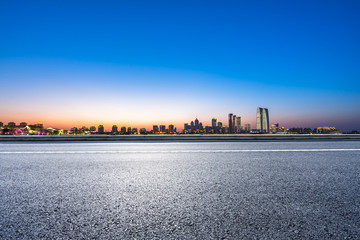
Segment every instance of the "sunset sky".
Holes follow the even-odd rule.
[[[303,127],[334,126],[344,131],[360,128],[360,1],[75,1],[0,1],[0,121],[6,123],[11,121],[32,123],[43,122],[45,126],[68,128],[103,124],[109,130],[112,125],[150,128],[154,124],[174,124],[182,130],[184,122],[189,122],[197,117],[206,125],[210,125],[211,118],[215,117],[227,125],[227,114],[231,112],[242,117],[242,124],[251,123],[255,128],[256,108],[260,106],[269,108],[270,123],[278,122],[284,127]]]

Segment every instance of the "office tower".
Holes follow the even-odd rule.
[[[169,125],[169,133],[174,133],[174,125],[170,124],[172,125]]]
[[[118,132],[118,128],[117,125],[113,125],[112,127],[112,131],[110,132],[114,133],[117,133]]]
[[[27,125],[27,123],[25,122],[21,122],[19,126],[22,127],[26,127]]]
[[[245,126],[245,132],[248,132],[246,133],[250,132],[251,128],[251,125],[248,123],[246,123]]]
[[[160,125],[160,131],[161,133],[165,133],[166,131],[166,126],[164,125]]]
[[[137,134],[138,133],[138,129],[136,128],[132,128],[132,134]]]
[[[10,127],[16,127],[16,123],[14,122],[9,122],[8,125]]]
[[[155,134],[159,132],[159,128],[158,125],[153,125],[153,133]]]
[[[232,128],[232,132],[235,133],[236,117],[236,115],[233,115],[233,119],[232,124],[233,122]]]
[[[123,126],[121,128],[121,134],[126,134],[126,128],[127,127]]]
[[[235,131],[236,133],[240,133],[241,131],[241,117],[236,117],[235,120]]]
[[[212,128],[215,129],[216,128],[217,120],[216,118],[212,118]]]
[[[218,122],[218,127],[221,127],[219,128],[223,127],[223,123],[222,122]]]
[[[94,126],[90,126],[90,131],[92,132],[96,132],[96,127]]]
[[[184,130],[187,131],[189,130],[189,125],[190,124],[186,123],[184,125]]]
[[[140,130],[140,134],[146,134],[147,132],[145,128],[141,128]]]
[[[199,123],[199,121],[196,117],[195,122],[195,129],[198,130],[200,128]]]
[[[230,130],[232,130],[233,122],[233,114],[231,113],[229,113],[228,118],[228,133],[229,133],[233,132]]]
[[[0,127],[3,127],[4,123],[3,125],[3,122],[0,122]]]
[[[132,128],[130,127],[128,127],[127,132],[127,134],[131,134],[132,132]]]
[[[269,109],[265,108],[258,107],[257,110],[257,120],[256,122],[257,126],[257,130],[258,130],[262,133],[268,133],[269,131],[269,117],[268,110]]]
[[[103,125],[99,125],[98,128],[98,133],[103,134],[104,132],[104,126]]]

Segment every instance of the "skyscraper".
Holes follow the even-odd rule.
[[[166,131],[166,126],[164,125],[160,125],[160,131],[161,133],[165,133]]]
[[[212,128],[215,129],[216,128],[217,120],[216,118],[212,118]]]
[[[233,132],[230,130],[232,130],[233,122],[233,114],[231,113],[229,113],[228,118],[228,132],[231,133]]]
[[[233,115],[233,120],[232,124],[233,122],[232,129],[232,133],[235,133],[236,117],[236,115]]]
[[[246,123],[245,126],[245,132],[248,132],[246,133],[250,132],[251,128],[251,125],[248,123]]]
[[[153,125],[153,132],[154,134],[159,133],[159,129],[158,125]]]
[[[173,134],[174,132],[174,125],[170,124],[172,125],[169,125],[169,133]]]
[[[235,131],[236,133],[240,133],[241,131],[241,117],[236,117],[235,126]]]
[[[265,108],[258,107],[257,110],[257,117],[256,122],[257,130],[258,130],[263,133],[268,133],[269,131],[269,117],[268,110],[269,109]]]

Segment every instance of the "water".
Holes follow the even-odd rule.
[[[329,239],[360,239],[360,141],[343,141],[339,142],[218,142],[106,143],[44,143],[28,144],[0,143],[0,239],[7,239],[193,239]]]

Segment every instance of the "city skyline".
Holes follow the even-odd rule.
[[[255,126],[254,109],[263,105],[271,109],[272,115],[270,124],[278,122],[287,127],[301,127],[334,126],[345,131],[360,129],[360,113],[355,110],[360,108],[360,74],[358,70],[360,62],[360,18],[358,11],[360,2],[304,2],[300,4],[285,2],[275,4],[265,1],[255,3],[231,1],[226,3],[212,2],[163,2],[109,2],[100,6],[92,2],[43,2],[36,4],[25,1],[4,2],[0,11],[0,61],[0,84],[4,87],[0,97],[0,120],[4,122],[16,121],[43,122],[48,126],[64,128],[86,125],[104,125],[107,129],[117,123],[150,129],[154,123],[159,124],[173,123],[178,129],[185,122],[196,117],[203,120],[204,125],[210,125],[213,117],[224,123],[228,122],[227,114],[233,111],[241,115],[241,122]]]
[[[256,114],[256,124],[252,125],[249,121],[242,124],[242,116],[231,113],[228,114],[228,124],[226,124],[214,117],[210,120],[210,124],[204,124],[196,117],[193,121],[183,123],[183,128],[177,126],[172,123],[167,123],[159,124],[155,123],[150,127],[139,126],[132,124],[125,126],[125,124],[115,124],[110,127],[107,127],[103,124],[86,126],[82,123],[81,127],[72,125],[72,127],[63,129],[53,126],[47,126],[40,122],[31,124],[27,124],[27,122],[20,122],[20,124],[16,124],[16,122],[10,122],[6,123],[0,121],[0,131],[6,129],[10,128],[14,130],[14,134],[17,134],[16,129],[19,129],[19,134],[25,134],[22,130],[31,126],[36,129],[48,129],[72,131],[76,131],[80,129],[88,132],[101,134],[108,133],[136,134],[159,133],[161,134],[166,133],[191,133],[189,134],[198,133],[228,134],[253,133],[295,133],[325,133],[322,131],[327,131],[330,133],[350,132],[354,133],[358,132],[356,128],[349,131],[345,131],[335,127],[322,125],[315,127],[293,126],[288,128],[276,122],[270,123],[269,112],[268,108],[258,107]],[[39,133],[41,136],[44,132],[40,131]],[[4,130],[0,134],[4,134]],[[5,133],[10,135],[10,132]]]

